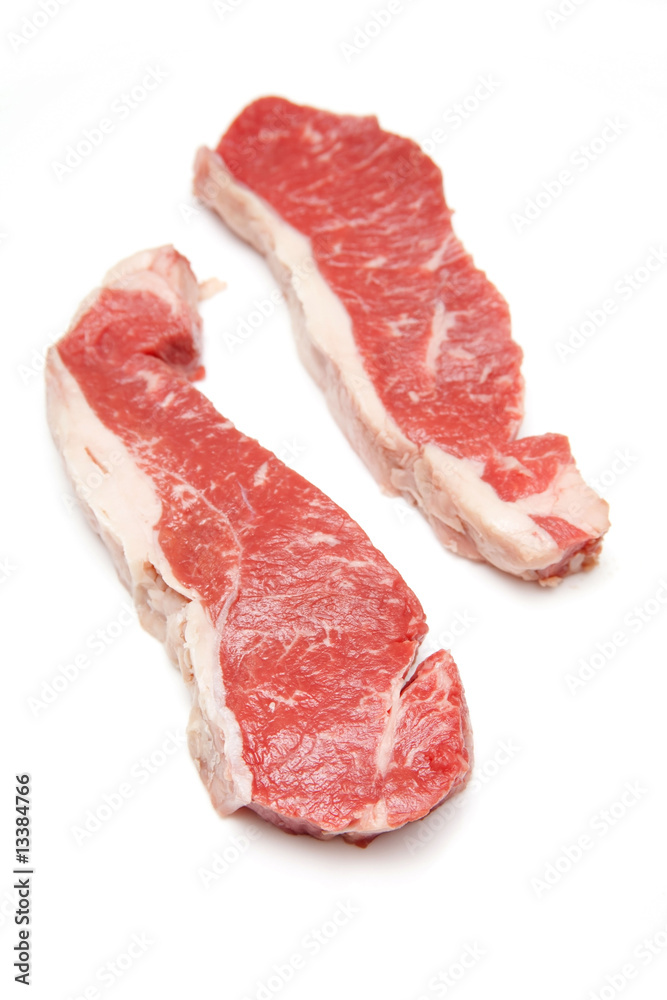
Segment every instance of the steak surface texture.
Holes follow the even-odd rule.
[[[333,114],[275,98],[263,98],[248,106],[231,125],[215,150],[199,149],[195,166],[195,192],[230,228],[263,254],[287,296],[300,353],[348,438],[388,494],[401,495],[420,507],[444,545],[463,556],[488,562],[515,576],[549,585],[596,562],[608,524],[607,504],[585,483],[577,470],[566,436],[555,434],[517,438],[523,412],[522,352],[512,338],[508,305],[484,273],[477,269],[453,231],[439,168],[412,141],[382,130],[375,118]]]
[[[169,246],[137,254],[117,266],[81,306],[68,332],[49,352],[47,362],[48,419],[74,486],[96,478],[100,485],[85,492],[85,513],[113,556],[120,577],[131,592],[143,626],[164,643],[191,690],[193,702],[188,732],[190,750],[216,809],[224,815],[246,806],[286,830],[326,838],[341,835],[358,843],[422,817],[465,783],[471,769],[471,740],[467,709],[457,667],[447,651],[436,652],[414,669],[418,647],[427,630],[423,611],[415,595],[355,522],[329,498],[224,418],[191,382],[202,375],[199,288],[187,260]]]

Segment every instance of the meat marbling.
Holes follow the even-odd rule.
[[[381,130],[375,118],[338,115],[268,97],[245,108],[214,150],[199,149],[195,166],[195,193],[243,238],[262,253],[285,290],[302,359],[325,393],[334,415],[385,491],[419,504],[443,544],[461,555],[489,562],[508,573],[549,585],[596,562],[608,523],[607,503],[584,483],[576,467],[566,437],[555,433],[516,439],[522,416],[521,350],[511,337],[508,305],[468,255],[453,232],[439,168],[413,142]]]
[[[133,595],[143,626],[165,644],[192,691],[193,705],[188,729],[190,750],[215,807],[224,815],[246,805],[285,830],[361,842],[423,816],[466,782],[471,766],[471,737],[464,695],[455,663],[445,650],[434,654],[413,669],[419,645],[427,630],[420,602],[360,527],[325,495],[222,417],[190,381],[202,375],[198,286],[187,261],[169,246],[135,255],[114,268],[102,286],[85,300],[66,335],[49,352],[47,363],[48,416],[52,432],[72,481],[87,481],[92,471],[102,483],[87,493],[87,516],[111,552],[121,578]]]

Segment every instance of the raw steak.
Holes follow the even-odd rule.
[[[337,115],[267,97],[248,106],[233,123],[215,151],[199,149],[195,169],[195,192],[237,233],[262,253],[287,294],[301,355],[350,440],[384,488],[419,505],[445,546],[462,555],[487,561],[511,574],[548,584],[596,562],[608,524],[607,504],[585,485],[575,465],[566,436],[554,434],[516,439],[522,415],[521,349],[511,339],[509,309],[500,294],[472,262],[453,232],[438,167],[411,141],[380,130],[376,119]]]
[[[447,651],[433,654],[412,672],[418,647],[427,630],[422,609],[413,593],[354,521],[321,492],[222,417],[189,380],[201,375],[197,284],[187,261],[169,246],[136,255],[116,267],[102,287],[85,301],[69,331],[48,354],[48,421],[74,483],[102,473],[102,484],[88,493],[88,517],[112,553],[122,580],[131,591],[144,627],[164,642],[192,689],[193,705],[189,726],[189,747],[216,808],[224,815],[246,805],[284,829],[326,838],[339,834],[361,842],[423,816],[466,781],[472,763],[467,708],[456,666]]]

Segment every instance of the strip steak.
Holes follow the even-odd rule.
[[[48,415],[54,437],[74,484],[102,472],[102,484],[87,493],[87,515],[113,556],[121,578],[132,594],[143,625],[165,644],[193,692],[188,744],[215,807],[225,815],[245,805],[288,831],[324,838],[340,835],[358,843],[422,817],[465,783],[471,768],[471,741],[466,704],[456,665],[447,651],[438,651],[413,670],[417,649],[427,630],[422,609],[414,594],[354,521],[329,498],[222,417],[190,381],[202,375],[198,286],[187,261],[170,246],[140,253],[121,263],[82,305],[68,333],[49,352],[47,363]]]
[[[195,191],[233,230],[263,254],[287,294],[300,353],[348,437],[385,490],[419,505],[445,546],[461,555],[489,562],[508,573],[549,585],[596,562],[608,524],[607,503],[584,483],[574,463],[567,437],[555,433],[516,439],[523,413],[522,351],[511,337],[509,310],[504,299],[472,261],[453,232],[439,168],[413,142],[381,130],[375,118],[338,115],[268,97],[246,107],[213,150],[199,149],[195,167]]]

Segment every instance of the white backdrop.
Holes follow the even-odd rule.
[[[3,638],[0,960],[9,995],[25,995],[13,979],[13,775],[30,771],[33,785],[33,998],[51,1000],[80,997],[328,1000],[349,997],[551,1000],[656,1000],[667,984],[666,753],[664,643],[667,571],[664,537],[664,396],[666,276],[667,8],[658,0],[432,0],[357,2],[116,0],[10,0],[2,12],[2,298],[3,516],[0,538]],[[437,643],[452,646],[466,687],[476,740],[477,778],[457,804],[415,827],[375,841],[367,850],[287,836],[245,813],[223,820],[215,814],[183,744],[189,696],[159,645],[136,625],[107,556],[76,507],[44,424],[42,349],[64,331],[79,301],[119,258],[168,241],[189,257],[199,278],[219,276],[229,289],[204,305],[206,391],[222,412],[320,487],[360,522],[421,598]],[[565,432],[582,471],[610,500],[612,524],[599,567],[549,592],[447,554],[418,514],[383,496],[341,434],[297,358],[283,304],[236,344],[233,336],[276,289],[263,262],[192,201],[191,164],[198,144],[213,145],[244,104],[270,92],[340,112],[376,113],[385,127],[424,142],[442,167],[457,233],[509,301],[527,380],[526,433]],[[78,163],[69,151],[93,131],[96,142]]]

